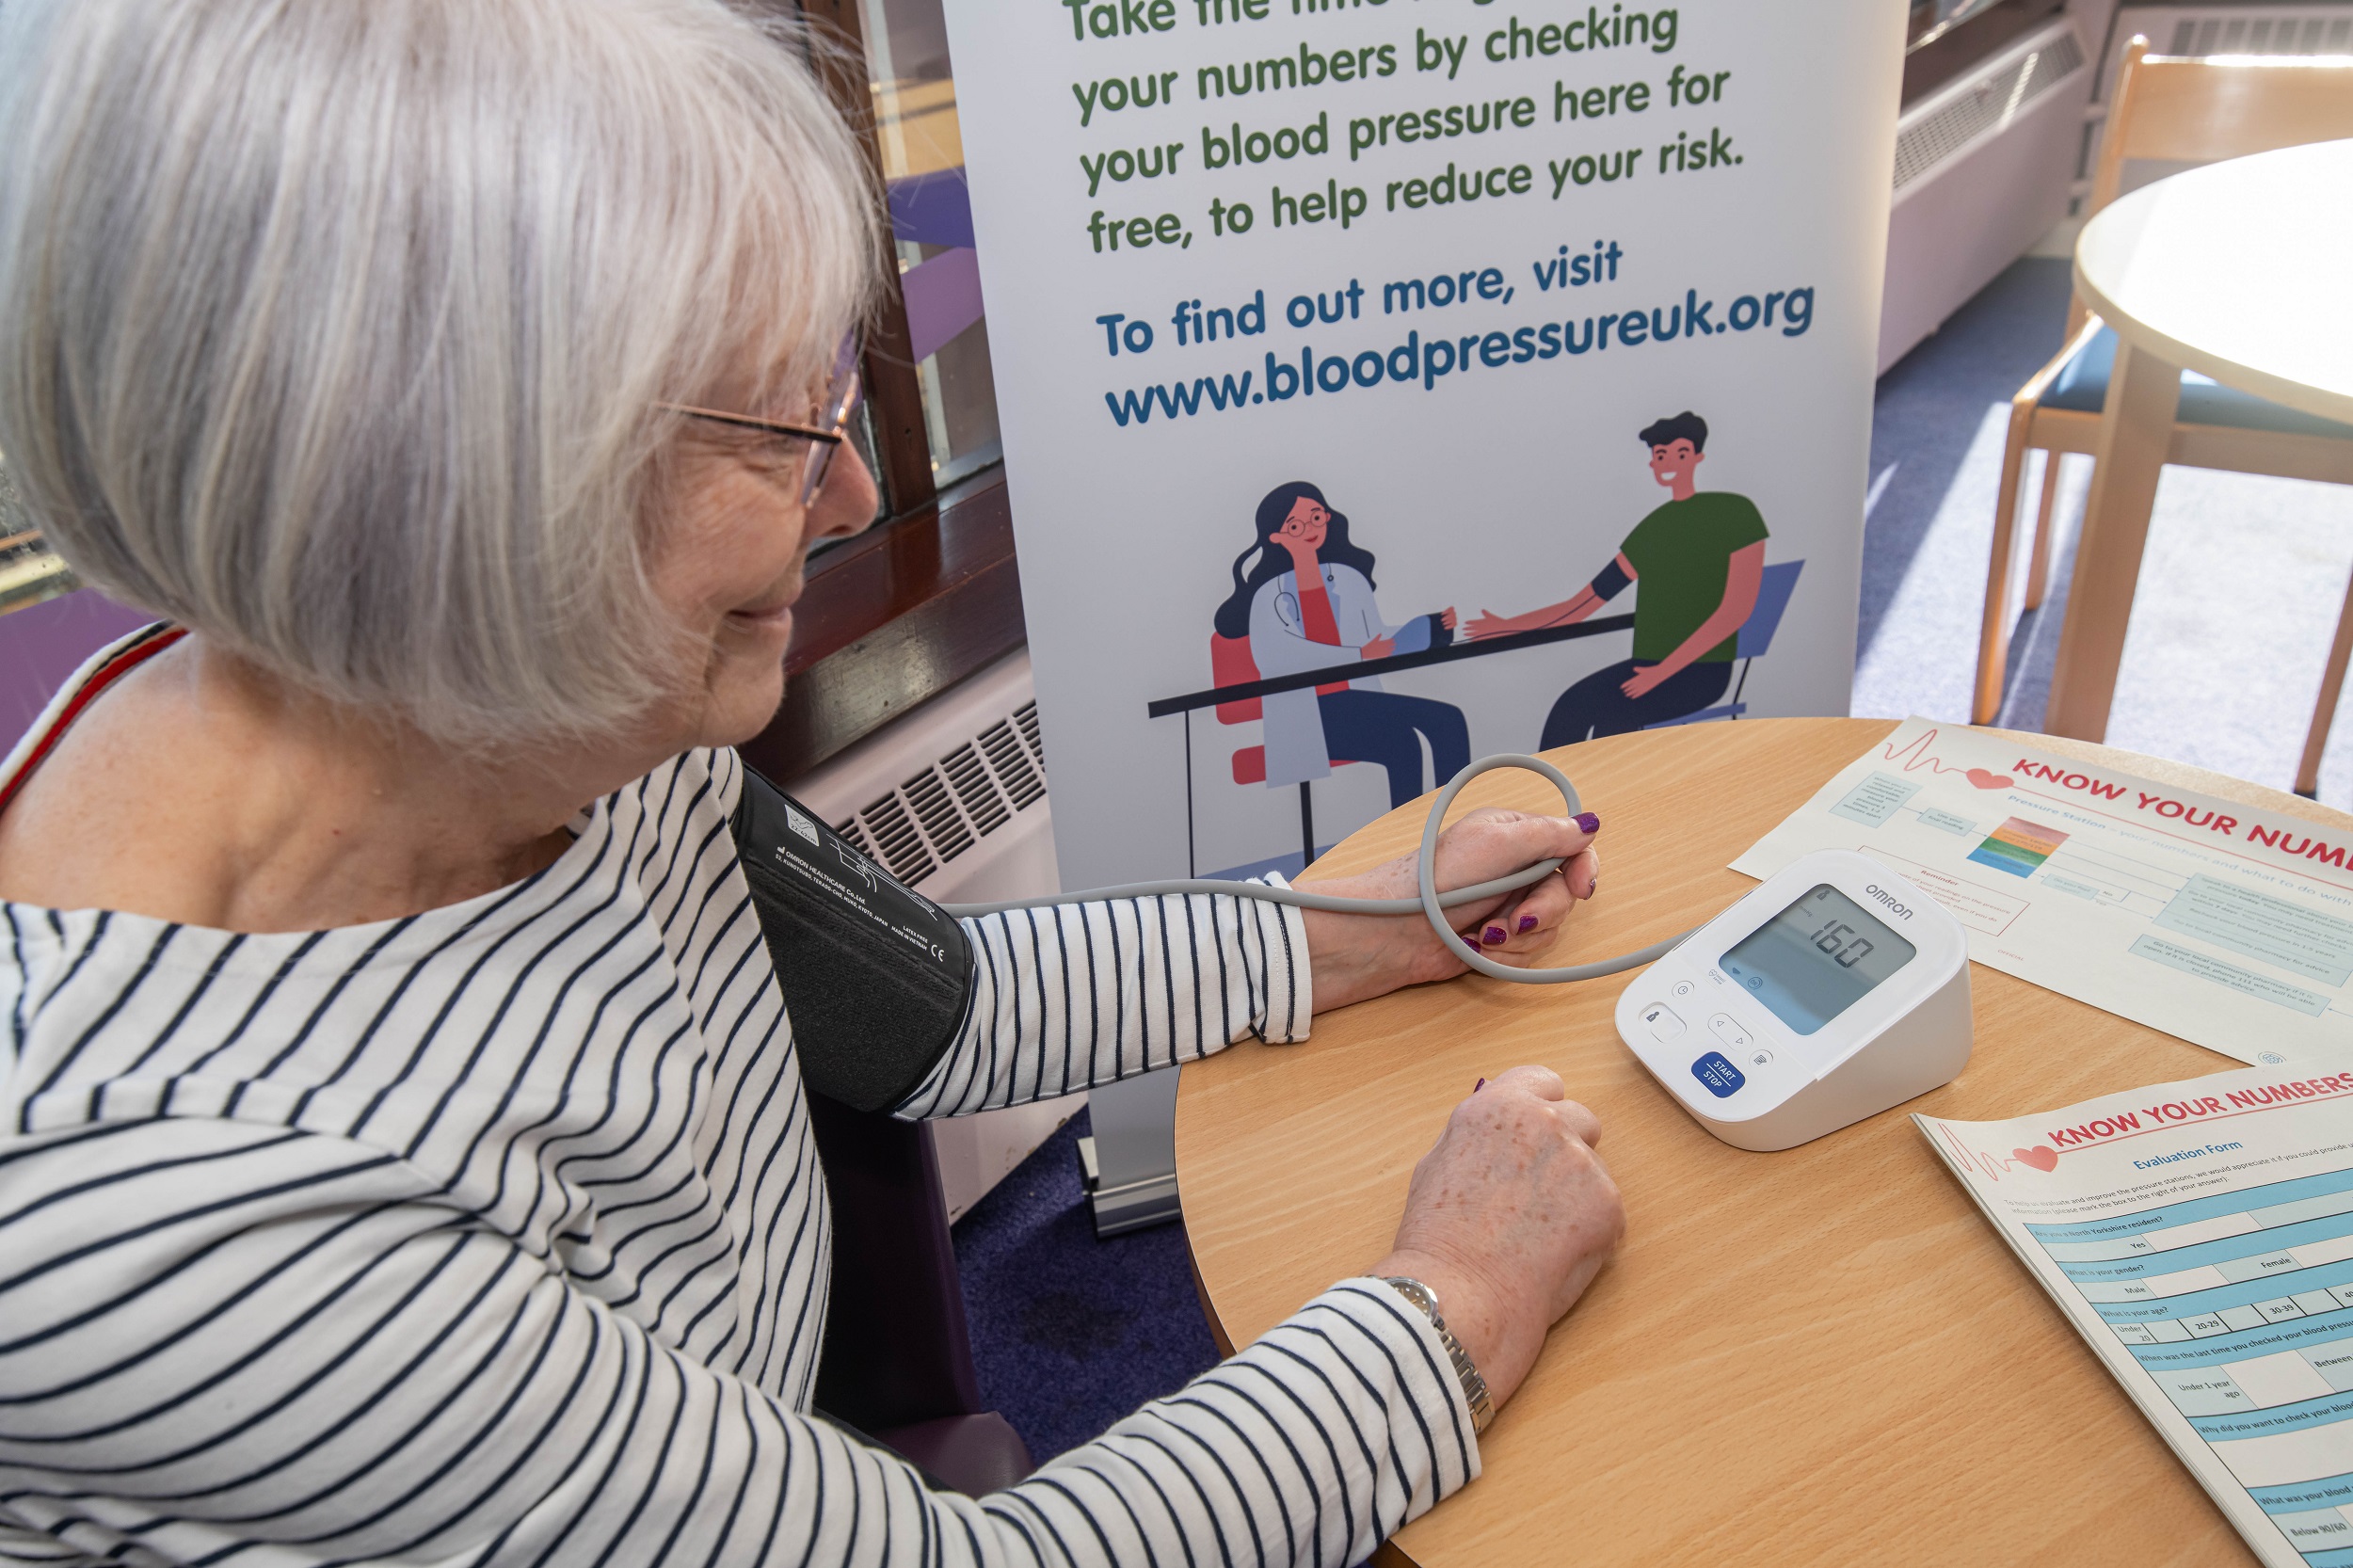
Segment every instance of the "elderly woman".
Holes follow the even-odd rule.
[[[1344,1564],[1477,1474],[1481,1396],[1503,1404],[1620,1233],[1593,1118],[1542,1068],[1514,1068],[1459,1108],[1415,1177],[1394,1250],[1210,1373],[1001,1495],[966,1498],[809,1413],[828,1268],[828,1215],[789,1026],[728,830],[744,773],[730,749],[769,716],[809,544],[865,525],[875,492],[840,434],[841,346],[871,297],[873,215],[854,145],[786,38],[712,0],[7,0],[0,30],[0,438],[40,520],[79,574],[163,618],[86,667],[0,774],[0,1561],[860,1564],[1030,1560]],[[1207,897],[1186,909],[1074,904],[972,1008],[957,1044],[902,1114],[967,1112],[1196,1057],[1243,1034],[1297,1039],[1309,1014],[1453,968],[1416,920],[1324,917]],[[1456,885],[1558,855],[1564,869],[1504,908],[1465,912],[1495,952],[1532,951],[1593,886],[1589,828],[1491,813],[1449,834],[1441,874]],[[1395,866],[1345,887],[1387,892],[1411,880]],[[1432,1294],[1471,1367],[1451,1366]]]

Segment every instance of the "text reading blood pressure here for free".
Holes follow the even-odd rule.
[[[1393,1],[1223,0],[1064,0],[1072,31],[1060,44],[1079,70],[1069,88],[1078,126],[1101,139],[1076,153],[1091,210],[1084,220],[1090,252],[1106,257],[1328,222],[1344,231],[1373,215],[1464,216],[1468,204],[1546,194],[1557,202],[1577,188],[1736,168],[1747,161],[1721,115],[1739,84],[1727,60],[1652,62],[1686,41],[1678,9],[1628,9],[1623,0],[1568,8],[1552,19],[1452,7],[1379,11]],[[1193,214],[1159,208],[1171,181],[1259,173],[1280,176],[1258,190],[1220,189]],[[1412,34],[1368,41],[1334,37],[1325,29],[1351,17],[1412,24]],[[1103,40],[1160,40],[1187,54],[1182,66],[1103,52]],[[1526,66],[1598,70],[1608,79],[1524,82]],[[1411,102],[1366,104],[1355,84],[1388,84]],[[1571,133],[1573,145],[1526,149],[1528,133]],[[1171,121],[1187,91],[1209,123]],[[1205,28],[1212,59],[1178,38]],[[1335,89],[1353,100],[1345,110],[1313,102]],[[1676,125],[1656,123],[1694,110],[1710,118]],[[1546,0],[1514,0],[1515,9],[1548,10]],[[1325,174],[1327,159],[1346,161],[1347,174]],[[1477,18],[1471,29],[1449,32],[1443,24]],[[1305,24],[1313,37],[1296,41],[1283,36]],[[1462,137],[1479,145],[1438,149]]]
[[[1817,289],[1802,287],[1738,295],[1725,307],[1687,288],[1682,300],[1475,331],[1448,331],[1425,338],[1419,327],[1409,328],[1403,343],[1321,354],[1312,344],[1265,352],[1263,367],[1103,393],[1111,417],[1120,428],[1201,414],[1408,382],[1432,392],[1441,380],[1479,371],[1692,340],[1759,331],[1802,337],[1813,324]],[[1291,302],[1289,318],[1293,327],[1348,319],[1369,293],[1353,279],[1350,287],[1329,296],[1300,296]],[[1266,330],[1263,293],[1240,310],[1207,312],[1242,322],[1241,336]],[[1485,292],[1479,285],[1500,283],[1497,268],[1471,274],[1463,296],[1509,302],[1513,291]],[[1388,298],[1429,298],[1427,281],[1385,288]],[[1337,309],[1300,321],[1300,304],[1317,312],[1327,301]],[[1106,335],[1116,345],[1122,318],[1112,318]],[[1179,317],[1199,317],[1197,310],[1179,308]]]

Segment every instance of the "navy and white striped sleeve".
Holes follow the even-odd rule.
[[[1219,894],[1069,904],[965,920],[978,971],[972,1000],[958,1037],[932,1073],[896,1110],[905,1119],[952,1115],[1061,1096],[1208,1055],[1247,1035],[1281,1044],[1307,1038],[1313,1003],[1305,929],[1299,911],[1287,905]]]
[[[461,1563],[479,1568],[587,1562],[800,1568],[1251,1563],[1266,1568],[1341,1568],[1476,1474],[1478,1459],[1459,1389],[1429,1324],[1378,1281],[1342,1282],[1245,1352],[1009,1490],[977,1499],[928,1491],[914,1468],[689,1353],[583,1287],[563,1265],[463,1208],[401,1159],[351,1140],[224,1121],[184,1119],[83,1129],[16,1151],[0,1174],[0,1558],[312,1565],[357,1560]]]

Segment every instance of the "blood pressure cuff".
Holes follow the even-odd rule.
[[[746,766],[743,793],[732,821],[739,856],[789,1015],[804,1079],[812,1090],[861,1111],[884,1111],[899,1104],[926,1080],[958,1036],[968,1006],[976,971],[970,946],[955,919],[902,884],[807,809]]]
[[[1429,614],[1415,617],[1399,630],[1394,638],[1394,652],[1401,654],[1421,652],[1434,646],[1442,647],[1450,644],[1452,633],[1443,626],[1442,614]]]
[[[1614,557],[1590,584],[1591,591],[1601,600],[1606,601],[1612,599],[1629,585],[1633,580]]]

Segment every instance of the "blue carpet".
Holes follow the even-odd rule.
[[[1852,712],[1863,716],[1967,718],[2003,439],[2010,395],[2054,354],[2063,336],[2070,286],[2066,261],[2031,259],[2012,265],[1881,379],[1875,399],[1858,638],[1858,663]],[[2051,649],[2044,648],[2032,707],[2022,727],[2038,728]],[[2032,642],[2032,622],[2020,628],[2019,651]],[[2045,619],[2061,600],[2056,596],[2037,616]]]
[[[1181,1225],[1169,1225],[1096,1241],[1079,1177],[1075,1144],[1090,1130],[1089,1116],[1080,1112],[955,1224],[953,1235],[983,1400],[1011,1422],[1040,1463],[1096,1436],[1146,1401],[1172,1392],[1216,1363],[1217,1353],[1198,1307]]]
[[[2106,737],[2107,744],[2281,788],[2290,788],[2353,559],[2353,488],[2169,466],[2160,482]],[[2065,260],[2027,259],[2015,264],[1881,380],[1875,408],[1854,713],[1967,718],[2009,398],[2061,345],[2070,277]],[[2091,464],[2076,456],[2062,467],[2053,593],[2041,611],[2023,616],[2011,639],[2009,679],[1997,722],[2025,730],[2041,728]],[[2319,799],[2342,807],[2353,803],[2353,725],[2340,716],[2322,765]],[[2029,502],[2041,485],[2040,458],[2025,475]]]

